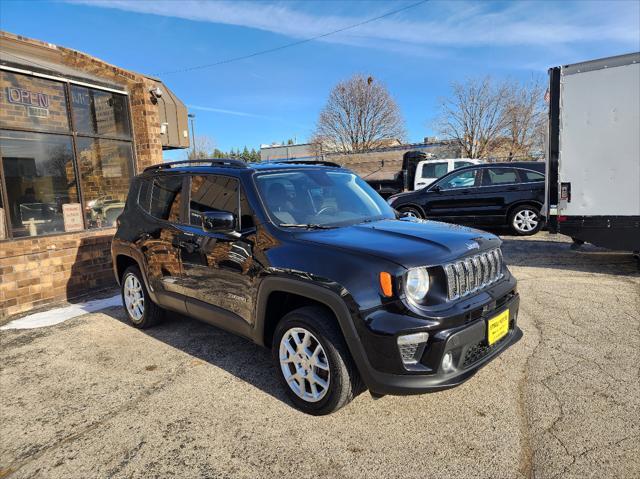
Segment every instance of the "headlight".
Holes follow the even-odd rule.
[[[409,300],[415,302],[419,302],[424,299],[428,292],[429,288],[429,274],[426,267],[417,267],[409,270],[406,276],[405,287],[405,292]]]

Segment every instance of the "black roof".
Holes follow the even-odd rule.
[[[517,162],[505,162],[483,163],[470,165],[453,170],[446,174],[450,174],[454,172],[458,172],[461,170],[477,168],[516,168],[532,170],[544,174],[546,170],[546,165],[544,161],[519,161]]]

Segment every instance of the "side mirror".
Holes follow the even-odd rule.
[[[205,232],[214,233],[223,233],[227,234],[235,232],[236,218],[233,213],[226,211],[211,211],[202,213],[202,227]]]
[[[441,191],[441,187],[438,185],[434,185],[430,190],[438,193],[439,192]]]

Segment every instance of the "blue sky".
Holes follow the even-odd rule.
[[[3,0],[0,4],[0,29],[83,51],[122,67],[160,77],[196,114],[196,135],[208,135],[221,150],[296,138],[300,143],[308,139],[332,85],[356,72],[371,75],[385,83],[398,103],[406,121],[409,142],[417,142],[434,133],[431,128],[439,97],[448,94],[450,82],[488,74],[498,78],[544,79],[549,66],[640,50],[640,1],[535,2],[504,2],[432,1],[360,27],[305,44],[240,61],[183,72],[171,72],[227,59],[337,30],[417,1],[288,1],[276,2],[77,0],[55,2]],[[174,152],[167,157],[182,157],[183,152]]]

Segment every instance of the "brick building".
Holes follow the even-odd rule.
[[[81,52],[0,31],[0,318],[29,310],[51,302],[74,298],[90,291],[114,284],[109,250],[116,218],[122,210],[131,177],[148,166],[162,162],[163,150],[189,147],[186,108],[160,80],[116,67]]]

